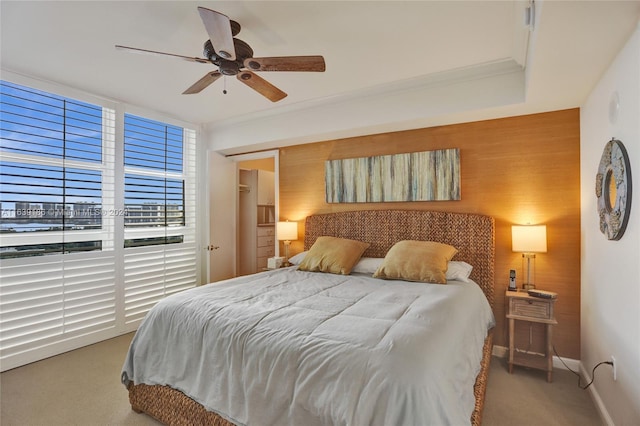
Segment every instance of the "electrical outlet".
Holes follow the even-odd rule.
[[[613,380],[616,381],[617,379],[617,368],[616,361],[614,356],[611,356],[611,360],[613,373]]]

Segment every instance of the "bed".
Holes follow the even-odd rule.
[[[309,252],[328,236],[367,243],[360,260],[371,259],[383,262],[399,241],[430,241],[452,246],[457,250],[451,260],[473,265],[467,282],[447,279],[446,285],[420,283],[390,278],[372,278],[369,270],[358,269],[359,261],[350,275],[301,271],[300,265],[201,286],[163,300],[147,316],[134,337],[123,368],[122,381],[128,389],[131,407],[166,424],[201,424],[227,426],[235,424],[355,424],[480,424],[492,344],[494,272],[494,219],[488,216],[472,214],[410,210],[372,210],[313,215],[306,218],[304,249]]]

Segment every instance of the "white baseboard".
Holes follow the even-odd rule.
[[[562,362],[557,356],[553,356],[553,367],[556,368],[566,370],[570,369],[576,372],[580,372],[581,368],[581,364],[579,360],[572,359],[566,358],[562,358]],[[506,347],[494,345],[492,351],[492,355],[503,358],[506,358],[508,355],[508,348]]]
[[[584,383],[585,384],[590,382],[591,378],[586,370],[580,360],[566,358],[562,358],[562,362],[557,356],[553,356],[553,367],[556,368],[566,370],[570,369],[580,374]],[[598,393],[595,383],[587,388],[604,424],[608,426],[614,426],[614,423]],[[492,351],[492,355],[503,358],[508,358],[508,348],[506,347],[494,345]]]
[[[492,355],[495,356],[502,358],[506,358],[508,355],[508,348],[502,346],[494,345],[492,349]]]
[[[614,426],[614,423],[599,394],[596,387],[595,382],[587,388],[588,391],[604,424],[608,426]],[[586,370],[582,364],[580,364],[580,372],[585,381],[585,384],[590,382],[592,378]]]

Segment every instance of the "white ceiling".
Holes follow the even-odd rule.
[[[181,1],[4,1],[0,2],[1,24],[1,65],[4,70],[76,88],[89,93],[149,109],[192,123],[212,125],[238,122],[250,118],[302,110],[322,104],[336,105],[401,85],[405,90],[434,76],[503,63],[524,67],[524,100],[478,115],[483,118],[530,112],[579,106],[639,22],[640,1],[536,1],[535,31],[530,33],[524,23],[525,1],[203,1],[199,2]],[[198,95],[181,95],[184,90],[216,66],[188,62],[166,57],[129,54],[115,49],[115,44],[202,58],[202,45],[208,36],[197,11],[197,5],[220,11],[243,25],[238,37],[252,46],[255,56],[324,55],[327,69],[324,73],[262,72],[261,76],[290,95],[274,104],[231,77],[217,81]]]

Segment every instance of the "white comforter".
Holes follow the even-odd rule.
[[[191,289],[163,300],[149,312],[133,340],[123,368],[122,382],[168,385],[183,392],[210,410],[237,424],[248,425],[468,425],[474,406],[473,388],[481,359],[483,342],[494,321],[492,310],[477,284],[452,281],[445,285],[380,280],[361,275],[345,276],[297,271],[294,267],[234,279]]]

